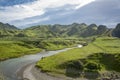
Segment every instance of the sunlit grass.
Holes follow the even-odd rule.
[[[86,46],[81,48],[76,48],[63,52],[60,53],[53,56],[48,57],[41,60],[37,63],[37,66],[41,68],[43,71],[54,72],[63,73],[63,74],[65,73],[64,70],[63,70],[57,67],[60,65],[66,62],[73,60],[84,59],[88,57],[86,56],[92,55],[98,53],[103,53],[108,54],[106,53],[113,54],[120,54],[120,45],[119,47],[120,43],[120,39],[116,38],[112,38],[106,37],[108,38],[98,38],[93,42]],[[97,61],[97,58],[95,58],[96,60],[94,61]],[[105,67],[101,68],[104,69],[104,68]]]
[[[16,42],[12,41],[0,41],[0,60],[3,60],[11,58],[17,57],[28,54],[40,52],[42,50],[38,48],[36,48],[32,45],[29,45],[19,41]]]

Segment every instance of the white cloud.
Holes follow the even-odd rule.
[[[24,20],[20,20],[16,22],[17,21],[13,22],[15,21],[11,22],[12,23],[10,24],[15,23],[15,26],[25,26],[31,24],[35,23],[33,24],[40,22],[45,21],[50,19],[50,17],[48,16],[43,18],[37,19],[33,20],[35,19]]]
[[[0,7],[1,11],[0,12],[0,21],[7,22],[9,22],[17,20],[23,20],[23,19],[32,17],[36,16],[40,16],[44,14],[49,7],[49,9],[54,8],[56,8],[54,9],[65,6],[66,5],[76,5],[72,7],[75,9],[78,9],[96,0],[37,0],[37,1],[30,3],[18,5],[11,6],[5,7]],[[41,19],[40,21],[42,21]]]
[[[81,0],[80,4],[81,2],[81,4],[75,7],[75,9],[78,9],[96,0]]]

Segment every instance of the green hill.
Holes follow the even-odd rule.
[[[0,23],[0,37],[9,36],[14,36],[16,33],[17,35],[17,33],[19,29],[18,28],[14,26],[9,24],[5,24],[1,22]]]
[[[31,54],[36,53],[41,51],[41,49],[32,44],[27,43],[22,41],[4,41],[0,40],[0,61],[5,60],[11,58],[19,57],[27,54]]]
[[[111,30],[106,27],[107,26],[102,25],[98,26],[95,24],[87,25],[84,23],[79,24],[77,23],[72,23],[74,24],[66,25],[61,25],[57,24],[53,25],[41,25],[35,26],[25,29],[24,30],[24,34],[28,36],[32,36],[32,37],[34,36],[39,37],[43,37],[41,38],[46,37],[88,37],[101,35],[108,36],[108,32]]]
[[[115,29],[114,28],[112,35],[116,37],[119,37],[120,39],[120,23],[118,24],[117,25]]]
[[[42,25],[34,26],[24,29],[19,29],[12,25],[6,24],[0,22],[0,37],[10,36],[19,37],[31,37],[46,38],[64,37],[84,37],[99,36],[111,36],[111,34],[114,36],[119,34],[116,33],[120,32],[116,30],[118,30],[118,28],[114,29],[115,30],[107,28],[105,25],[101,25],[97,26],[96,24],[92,24],[88,25],[84,23],[78,24],[80,23],[75,23],[67,25],[62,25],[58,24],[52,25]],[[111,31],[113,30],[113,32]]]
[[[4,30],[18,30],[18,28],[13,25],[7,24],[9,23],[3,24],[5,23],[0,22],[0,29],[2,30],[6,29]]]

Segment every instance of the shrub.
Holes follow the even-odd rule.
[[[69,67],[79,70],[83,70],[84,67],[82,62],[78,60],[74,60],[76,61],[71,61],[70,64],[69,62],[67,67]]]
[[[101,70],[101,68],[100,64],[98,64],[94,62],[88,62],[85,66],[86,69],[91,71],[100,70]]]

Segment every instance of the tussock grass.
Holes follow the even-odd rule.
[[[65,74],[66,69],[65,67],[63,68],[57,67],[59,66],[64,63],[65,63],[75,60],[80,60],[84,59],[88,61],[89,63],[89,61],[98,63],[102,66],[102,70],[101,71],[111,70],[120,71],[116,68],[118,67],[117,64],[116,65],[117,67],[114,66],[114,62],[116,63],[116,60],[115,56],[117,56],[119,60],[117,60],[118,61],[120,61],[120,56],[117,54],[120,54],[120,40],[119,38],[107,37],[101,37],[103,38],[98,38],[93,42],[84,47],[80,48],[76,48],[63,52],[60,53],[53,56],[47,57],[39,61],[36,65],[36,66],[41,68],[43,71],[55,73]],[[100,56],[102,57],[98,56],[94,57],[95,56],[90,57],[90,55],[92,55],[101,54],[99,53],[108,54],[108,59],[106,55]],[[111,66],[110,65],[115,67],[113,68],[114,67],[109,67]],[[111,60],[114,59],[113,61]],[[99,61],[102,60],[101,62]],[[110,63],[108,62],[111,61]],[[91,58],[88,58],[89,57]],[[95,58],[92,58],[93,57]],[[110,64],[107,64],[108,63]]]

